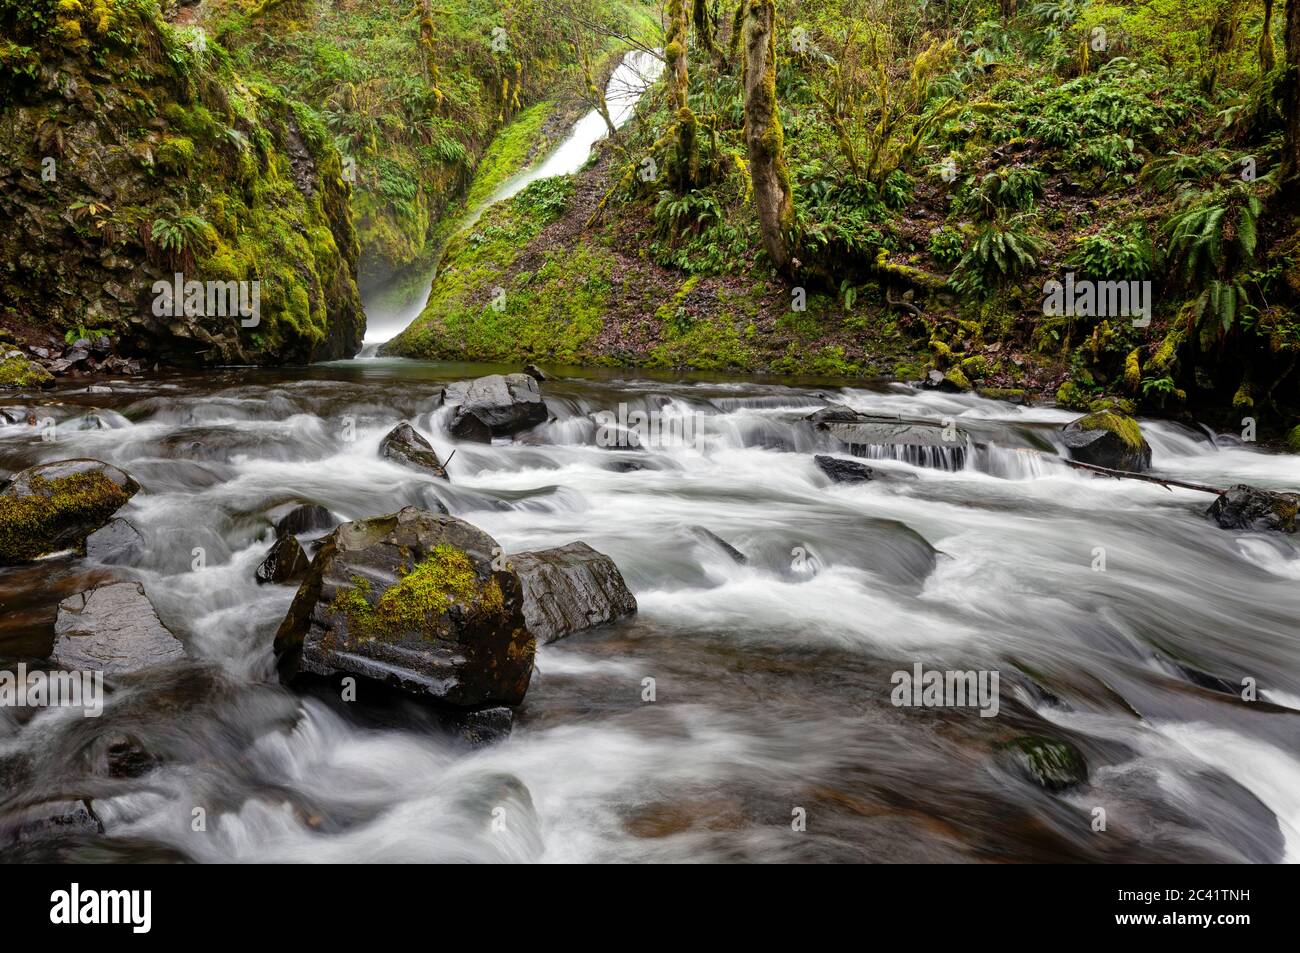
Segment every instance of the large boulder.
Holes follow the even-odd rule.
[[[1300,493],[1268,491],[1242,484],[1231,487],[1210,505],[1206,515],[1215,520],[1222,529],[1237,530],[1270,531],[1295,533],[1297,528],[1297,512],[1300,507]]]
[[[289,502],[273,508],[266,514],[273,524],[277,538],[282,538],[289,535],[308,534],[330,529],[338,525],[338,521],[327,508],[318,504]]]
[[[452,707],[470,708],[517,704],[523,699],[533,668],[535,640],[525,625],[521,584],[514,570],[493,568],[501,550],[490,536],[456,517],[407,506],[395,514],[345,523],[325,537],[274,640],[281,677],[290,682],[303,675],[363,677]]]
[[[494,437],[509,436],[548,420],[549,413],[541,394],[537,380],[526,374],[487,375],[471,381],[449,384],[442,392],[442,403],[453,408],[448,427],[450,433],[457,438],[488,443]]]
[[[550,549],[512,554],[509,559],[523,586],[524,614],[529,629],[541,643],[550,643],[573,633],[615,620],[635,612],[638,604],[612,560],[580,540],[566,545]]]
[[[159,619],[141,584],[137,582],[122,582],[98,587],[70,597],[60,604],[55,628],[56,636],[51,661],[68,670],[101,670],[107,675],[123,674],[176,661],[184,657],[184,647]]]
[[[878,459],[896,459],[918,466],[947,470],[959,470],[964,466],[969,438],[964,430],[935,421],[914,420],[863,414],[842,405],[831,404],[804,418],[819,432],[834,439],[834,449],[856,456]]]
[[[141,487],[126,471],[94,459],[72,459],[32,467],[16,474],[0,487],[0,565],[11,565],[32,560],[42,555],[83,544],[89,534],[104,525]]]
[[[379,447],[379,452],[381,456],[397,464],[421,471],[444,480],[449,479],[444,467],[430,443],[408,423],[404,422],[394,427],[382,440]]]
[[[6,348],[0,344],[0,389],[27,389],[48,387],[54,385],[54,378],[45,367],[29,359],[19,350]]]
[[[1062,438],[1072,459],[1093,465],[1131,472],[1143,472],[1150,467],[1152,452],[1136,421],[1125,415],[1109,409],[1086,415],[1066,425],[1062,431]]]

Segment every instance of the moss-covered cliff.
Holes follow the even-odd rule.
[[[7,224],[0,236],[0,312],[9,322],[52,330],[104,329],[116,335],[123,349],[169,360],[206,363],[306,361],[347,356],[357,349],[365,326],[355,279],[359,251],[339,154],[318,116],[270,84],[240,75],[226,50],[204,31],[167,23],[156,0],[1,0],[0,10],[0,216]],[[211,306],[166,308],[153,289],[156,281],[174,282],[177,272],[187,281],[242,282],[247,304],[257,281],[257,314],[220,314]]]

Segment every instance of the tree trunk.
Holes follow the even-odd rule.
[[[1272,37],[1272,19],[1274,4],[1274,0],[1264,0],[1264,20],[1258,45],[1258,51],[1261,73],[1271,72],[1275,65],[1275,49]]]
[[[788,275],[792,268],[791,235],[793,220],[792,190],[783,152],[783,132],[779,118],[775,84],[775,15],[774,0],[747,0],[744,24],[744,45],[745,133],[754,198],[764,246],[778,271]]]
[[[714,49],[713,23],[708,10],[707,0],[693,0],[692,16],[697,45],[712,55]]]
[[[670,173],[672,182],[679,192],[685,192],[694,186],[698,171],[697,121],[688,103],[687,18],[686,0],[670,0],[668,9],[669,27],[665,56],[676,113],[676,152]]]
[[[1286,137],[1284,161],[1284,178],[1288,179],[1300,172],[1300,0],[1286,0],[1285,15],[1285,39],[1286,69],[1283,81],[1283,103]]]

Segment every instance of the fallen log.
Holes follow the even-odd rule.
[[[1061,456],[1046,454],[1040,451],[1024,448],[1017,448],[1019,452],[1026,453],[1057,460],[1072,468],[1089,471],[1118,479],[1130,479],[1157,484],[1169,489],[1176,487],[1220,495],[1227,493],[1226,489],[1203,484],[1115,469],[1073,460]]]

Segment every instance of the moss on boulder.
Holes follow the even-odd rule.
[[[54,381],[53,375],[41,365],[29,359],[19,351],[12,350],[0,354],[0,389],[30,389],[51,386]]]
[[[43,555],[83,544],[87,536],[108,522],[116,511],[126,504],[139,488],[139,484],[124,471],[100,461],[89,459],[73,459],[34,467],[16,474],[0,488],[0,565],[11,565],[30,561]]]
[[[1090,413],[1066,425],[1062,432],[1062,438],[1073,459],[1100,466],[1133,472],[1142,472],[1150,466],[1151,449],[1135,419],[1110,409]]]

